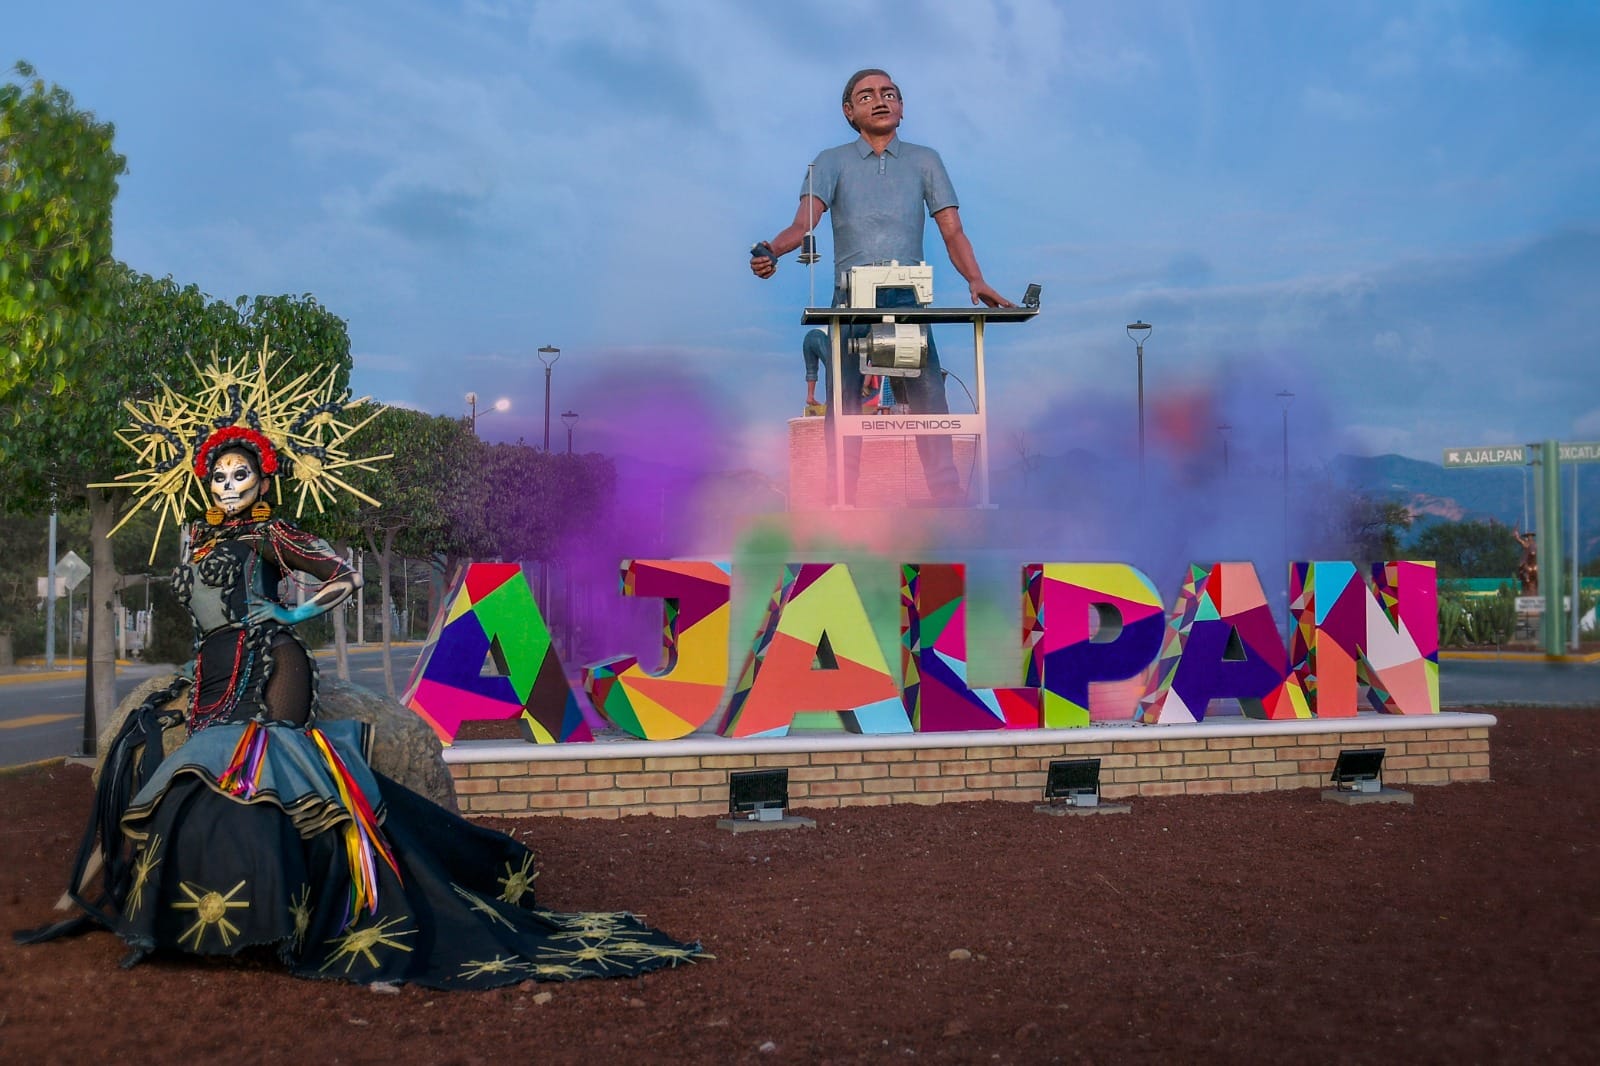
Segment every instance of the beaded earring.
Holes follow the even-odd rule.
[[[269,503],[264,499],[258,499],[251,509],[251,517],[253,521],[264,521],[271,516],[272,509]]]
[[[213,526],[218,526],[224,521],[225,513],[220,505],[214,504],[207,508],[204,517],[208,525]]]

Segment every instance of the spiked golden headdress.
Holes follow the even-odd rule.
[[[350,458],[348,439],[384,409],[366,397],[351,399],[348,390],[335,390],[335,368],[317,385],[309,372],[287,382],[275,382],[283,369],[270,367],[270,350],[265,342],[257,356],[215,361],[194,371],[202,386],[194,396],[185,396],[164,385],[156,398],[123,403],[133,419],[116,436],[138,456],[139,467],[95,488],[130,488],[138,493],[137,502],[117,528],[145,506],[161,512],[156,538],[158,542],[168,516],[180,524],[189,505],[203,512],[209,503],[204,483],[209,462],[225,447],[244,446],[256,454],[262,475],[271,478],[281,504],[285,479],[293,483],[289,491],[298,497],[296,517],[303,515],[308,499],[319,513],[340,489],[376,507],[379,502],[351,485],[339,472],[369,469],[391,455]],[[365,407],[359,419],[351,413]]]

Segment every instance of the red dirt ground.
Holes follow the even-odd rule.
[[[104,932],[31,948],[0,944],[0,1062],[135,1061],[485,1062],[1044,1062],[1175,1061],[1203,1056],[1238,1062],[1592,1062],[1600,1039],[1600,803],[1600,711],[1508,710],[1491,733],[1493,783],[1415,788],[1416,805],[1348,807],[1320,802],[1316,790],[1231,797],[1136,799],[1131,816],[1056,819],[1007,803],[814,811],[815,830],[729,835],[707,819],[493,820],[539,853],[543,904],[564,909],[634,909],[677,936],[702,938],[716,960],[635,980],[523,986],[485,993],[444,993],[409,987],[385,995],[358,986],[293,979],[257,963],[169,957],[121,971],[122,944]],[[1,776],[0,930],[48,921],[90,801],[87,770],[63,766]]]

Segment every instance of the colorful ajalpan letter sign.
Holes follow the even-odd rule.
[[[1433,563],[1408,561],[1373,564],[1371,585],[1362,580],[1353,562],[1294,563],[1291,572],[1291,609],[1295,622],[1291,645],[1294,668],[1306,691],[1313,711],[1319,718],[1354,717],[1357,713],[1357,681],[1367,683],[1369,701],[1378,712],[1398,714],[1437,714],[1440,708],[1438,678],[1437,573]]]
[[[1067,563],[1063,564],[1031,564],[1025,568],[1025,585],[1039,635],[1027,651],[1025,683],[1041,690],[1042,724],[1046,729],[1086,726],[1090,723],[1089,690],[1091,682],[1132,679],[1148,667],[1161,647],[1164,618],[1157,589],[1141,571],[1125,564]],[[1091,616],[1100,620],[1100,626],[1091,626]],[[1114,634],[1108,639],[1098,639],[1103,632]]]
[[[901,652],[904,704],[917,732],[976,731],[1009,728],[1037,728],[1039,723],[1039,699],[1036,687],[972,688],[968,685],[965,566],[961,564],[908,564],[902,566],[901,607]],[[1024,632],[1025,647],[1034,629],[1029,625]]]
[[[1032,564],[1023,569],[1022,628],[1025,682],[1018,688],[973,688],[968,685],[964,569],[954,563],[903,566],[901,596],[903,695],[893,681],[848,569],[844,564],[787,564],[717,730],[732,737],[784,736],[794,728],[886,733],[1088,726],[1091,685],[1140,676],[1160,656],[1133,718],[1146,723],[1200,722],[1214,698],[1235,698],[1249,717],[1276,720],[1354,715],[1357,682],[1368,683],[1370,701],[1383,713],[1424,714],[1439,711],[1436,571],[1431,563],[1399,562],[1375,565],[1370,588],[1349,562],[1296,563],[1290,575],[1295,631],[1291,658],[1251,563],[1192,566],[1172,612],[1163,620],[1157,592],[1143,573],[1122,564]],[[527,580],[516,564],[470,564],[452,584],[404,698],[449,744],[465,721],[520,718],[526,737],[540,743],[592,740],[587,697],[569,684]],[[623,565],[622,593],[664,600],[664,669],[651,675],[630,658],[608,659],[584,672],[588,691],[613,724],[643,740],[682,737],[715,718],[727,670],[730,570],[721,563],[646,561]]]
[[[451,587],[413,673],[403,702],[431,724],[445,744],[451,743],[463,722],[520,719],[526,738],[538,743],[592,740],[592,734],[581,710],[580,697],[568,682],[523,569],[517,564],[469,563]],[[498,672],[486,675],[482,668],[491,657]]]
[[[1237,698],[1248,717],[1276,720],[1311,717],[1300,679],[1289,669],[1287,652],[1252,563],[1219,563],[1210,567],[1192,566],[1169,624],[1151,691],[1141,698],[1136,717],[1144,722],[1165,724],[1202,721],[1212,698]]]
[[[640,739],[663,740],[683,737],[712,719],[717,712],[728,677],[730,569],[727,563],[699,562],[627,561],[622,565],[620,585],[623,596],[654,597],[663,600],[662,641],[664,668],[653,675],[640,667],[635,656],[619,656],[584,668],[584,687],[594,705],[617,727]]]
[[[786,564],[719,730],[724,736],[739,737],[787,735],[792,726],[841,728],[862,733],[905,733],[913,729],[847,567],[842,564]]]

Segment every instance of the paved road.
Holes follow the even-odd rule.
[[[76,753],[82,750],[84,682],[81,670],[63,672],[59,677],[41,674],[24,679],[14,674],[0,682],[0,767],[13,766]],[[380,648],[366,647],[350,650],[351,680],[381,693],[384,689]],[[170,672],[171,667],[135,664],[117,669],[117,693],[119,701],[147,678]],[[397,646],[392,651],[396,689],[402,689],[420,650],[420,644]],[[317,654],[319,670],[331,676],[334,668],[331,654]]]
[[[1512,706],[1569,706],[1593,708],[1600,707],[1600,664],[1449,660],[1442,663],[1440,671],[1441,703],[1445,708]]]
[[[1450,660],[1441,665],[1441,704],[1446,708],[1513,706],[1571,706],[1600,708],[1600,664],[1566,664]],[[22,680],[13,676],[0,685],[0,768],[79,752],[82,738],[83,681],[80,673],[57,679]],[[351,679],[376,691],[383,691],[380,650],[369,647],[351,651]],[[118,669],[118,698],[155,673],[163,673],[167,668],[137,665]],[[396,688],[403,687],[421,647],[413,643],[393,649]],[[319,669],[332,672],[331,656],[319,655]]]

